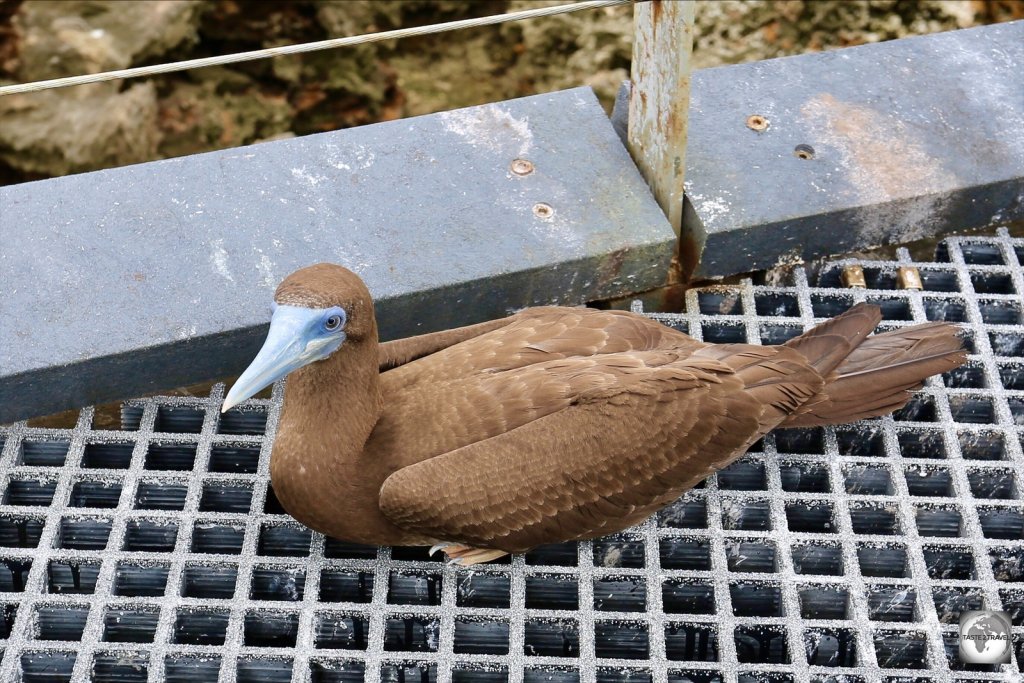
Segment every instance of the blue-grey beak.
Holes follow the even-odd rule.
[[[324,358],[336,349],[344,339],[343,333],[330,340],[320,339],[315,333],[325,310],[283,305],[276,305],[274,309],[267,338],[256,357],[231,388],[223,401],[222,412],[227,411],[289,373],[311,362]]]

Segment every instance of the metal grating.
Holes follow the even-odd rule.
[[[745,457],[646,523],[611,539],[549,547],[469,572],[428,559],[421,550],[358,547],[314,535],[286,517],[267,486],[270,445],[282,392],[220,416],[221,386],[206,398],[151,398],[124,403],[121,430],[94,429],[94,409],[83,409],[72,429],[40,429],[21,422],[1,431],[0,491],[0,641],[3,681],[181,682],[494,681],[822,682],[1020,680],[1024,665],[1024,540],[1024,242],[1003,231],[991,238],[951,238],[940,247],[935,262],[913,264],[903,249],[898,262],[863,262],[868,289],[841,289],[841,262],[825,266],[815,287],[798,268],[789,287],[744,285],[688,292],[686,314],[653,316],[705,340],[777,343],[863,299],[883,305],[887,328],[933,319],[962,323],[974,353],[965,368],[933,381],[898,415],[834,429],[792,430],[769,435]],[[981,607],[1009,609],[1014,619],[1015,661],[1000,668],[960,665],[954,642],[957,612]],[[894,289],[899,265],[917,265],[925,291]]]

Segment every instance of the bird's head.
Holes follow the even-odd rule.
[[[344,346],[351,347],[370,337],[377,337],[370,293],[360,278],[346,268],[337,265],[322,263],[298,270],[290,275],[280,284],[275,293],[270,328],[265,342],[255,358],[231,388],[223,402],[222,411],[226,411],[298,368],[326,359]]]

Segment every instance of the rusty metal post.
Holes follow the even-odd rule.
[[[634,5],[634,36],[628,123],[628,145],[631,155],[678,236],[681,232],[683,205],[687,121],[690,93],[690,58],[692,51],[695,4],[693,0],[652,0]]]

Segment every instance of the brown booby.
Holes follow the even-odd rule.
[[[566,307],[530,307],[505,319],[379,344],[371,294],[357,275],[338,265],[319,264],[294,272],[278,286],[267,342],[224,399],[225,411],[290,372],[270,465],[273,488],[284,508],[299,521],[331,537],[368,545],[437,545],[457,564],[484,562],[544,544],[599,537],[635,525],[738,457],[772,428],[829,425],[882,415],[902,406],[927,377],[962,365],[966,355],[953,325],[931,322],[869,337],[881,319],[878,307],[860,304],[780,346],[703,343],[639,314]]]

